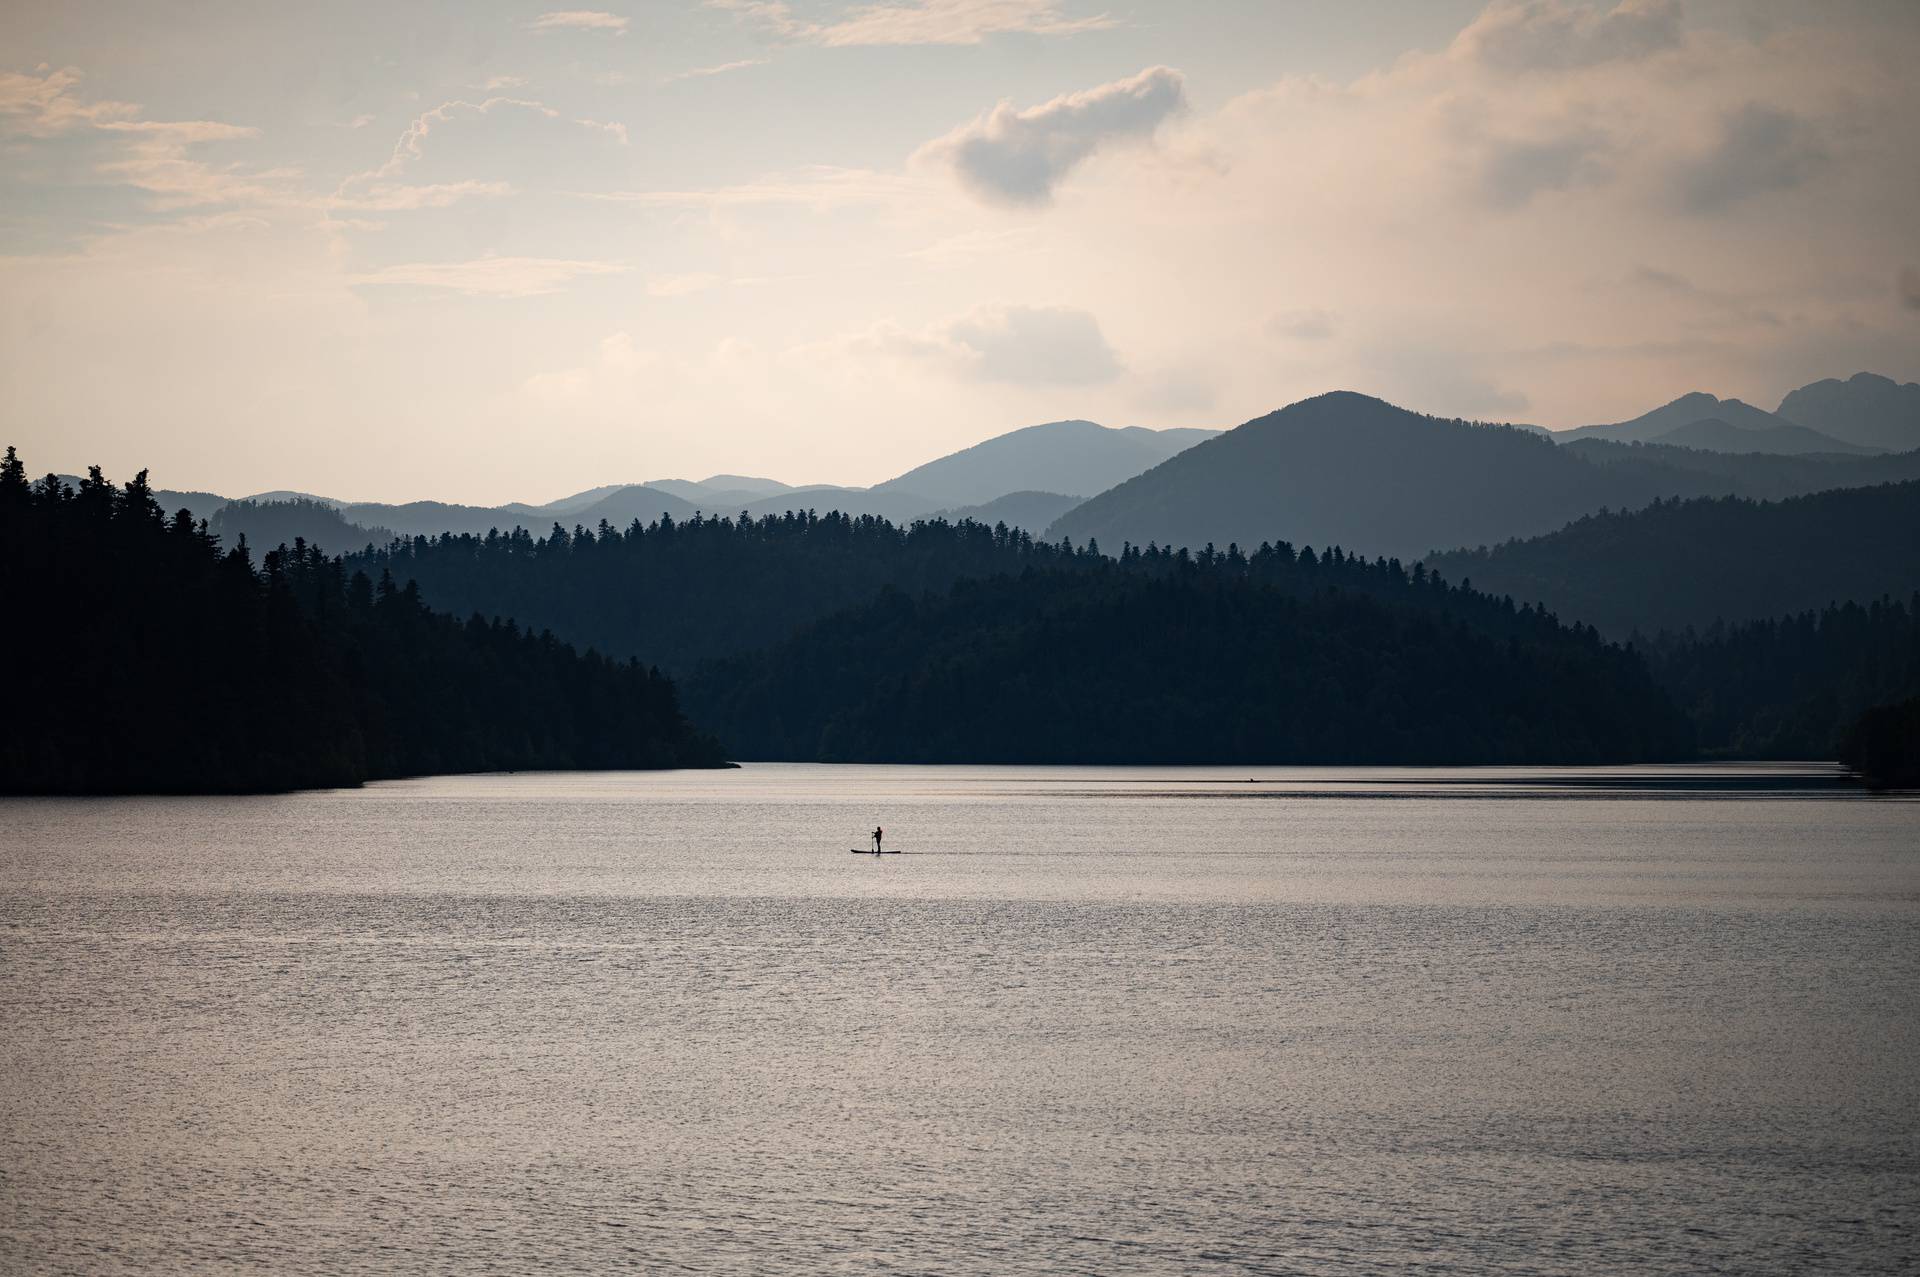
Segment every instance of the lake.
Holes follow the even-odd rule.
[[[765,764],[712,773],[536,774],[438,778],[271,798],[0,801],[0,1269],[552,1272],[1256,1273],[1913,1272],[1920,1256],[1920,804],[1839,789],[1824,769],[1792,767],[1408,770],[839,767]],[[901,856],[849,856],[878,822]]]

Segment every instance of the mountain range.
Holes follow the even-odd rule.
[[[1552,434],[1561,443],[1589,437],[1620,442],[1651,442],[1725,452],[1864,454],[1886,450],[1824,433],[1734,399],[1720,399],[1703,392],[1689,393],[1643,415],[1624,422],[1586,426]]]
[[[874,516],[904,525],[923,518],[972,519],[1054,537],[1183,545],[1284,540],[1406,557],[1545,534],[1603,507],[1632,509],[1663,498],[1735,495],[1773,500],[1825,489],[1920,478],[1920,454],[1885,450],[1920,437],[1920,387],[1864,373],[1805,386],[1785,397],[1778,413],[1704,393],[1688,394],[1632,420],[1558,432],[1441,421],[1345,391],[1308,400],[1231,430],[1113,428],[1078,419],[1052,422],[1008,432],[868,487],[800,485],[740,474],[598,486],[554,501],[482,507],[425,501],[399,504],[352,502],[294,491],[263,492],[238,504],[205,492],[161,492],[162,504],[212,519],[221,535],[268,547],[297,534],[328,547],[354,547],[391,538],[608,525],[744,513],[751,518],[810,510]]]
[[[1251,547],[1272,539],[1410,559],[1438,549],[1489,544],[1554,531],[1575,518],[1605,508],[1636,508],[1659,498],[1728,495],[1775,497],[1899,478],[1920,478],[1920,454],[1800,457],[1717,453],[1653,444],[1628,444],[1589,437],[1559,445],[1535,431],[1424,416],[1367,396],[1339,391],[1292,405],[1205,442],[1070,510],[1048,527],[1047,538],[1095,539],[1110,549],[1121,543]]]
[[[598,486],[549,503],[483,507],[428,501],[399,504],[351,502],[300,491],[278,490],[235,500],[207,492],[163,491],[156,494],[168,510],[187,508],[197,518],[220,518],[226,533],[261,543],[265,535],[297,534],[326,545],[358,546],[393,535],[408,537],[527,529],[540,532],[553,525],[593,527],[670,518],[681,522],[699,513],[756,517],[808,510],[874,516],[901,523],[935,515],[1010,522],[1037,532],[1072,504],[1219,432],[1199,429],[1111,428],[1076,420],[1026,427],[941,458],[869,488],[832,485],[792,485],[762,477],[722,474],[698,481],[670,479]]]

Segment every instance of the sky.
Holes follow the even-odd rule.
[[[639,0],[602,9],[527,3],[199,3],[12,0],[0,10],[0,420],[34,472],[151,468],[155,485],[235,495],[290,488],[357,500],[542,501],[604,483],[741,472],[797,482],[872,483],[1009,429],[1072,416],[1118,425],[1229,427],[1315,393],[1351,388],[1434,414],[1565,427],[1628,418],[1695,389],[1771,407],[1798,384],[1864,370],[1920,379],[1920,5],[1907,0],[1352,0]]]

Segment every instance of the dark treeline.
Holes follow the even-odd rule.
[[[772,650],[705,667],[689,681],[689,704],[744,757],[847,761],[1427,763],[1620,761],[1680,757],[1690,749],[1688,727],[1636,658],[1587,631],[1562,628],[1543,615],[1357,559],[1300,559],[1276,546],[1252,557],[1149,554],[960,583],[941,596],[887,591],[871,603],[812,626]]]
[[[410,774],[511,768],[705,765],[720,762],[719,746],[693,732],[680,713],[674,687],[653,670],[576,652],[552,638],[477,617],[465,623],[427,610],[415,589],[361,572],[304,545],[267,554],[257,570],[244,544],[223,551],[204,523],[162,513],[142,475],[117,488],[94,470],[75,488],[52,476],[32,486],[11,448],[0,471],[0,574],[12,603],[1,631],[13,684],[0,725],[0,789],[13,793],[242,792],[343,784]]]
[[[943,592],[960,579],[1094,560],[1098,555],[1039,542],[1016,530],[938,521],[901,528],[875,517],[801,512],[757,519],[692,518],[567,531],[557,524],[546,538],[515,532],[416,538],[348,558],[352,568],[418,582],[431,605],[454,612],[517,616],[580,643],[682,672],[703,659],[754,650],[784,639],[799,626],[868,600],[888,585],[910,593]]]
[[[1589,514],[1548,535],[1426,557],[1427,566],[1450,576],[1469,576],[1482,588],[1544,604],[1562,616],[1576,618],[1618,638],[1782,616],[1846,600],[1871,600],[1889,593],[1902,594],[1920,583],[1920,481],[1823,492],[1773,503],[1730,497],[1656,501],[1641,510]]]
[[[1841,760],[1870,786],[1880,789],[1903,788],[1920,788],[1920,695],[1888,705],[1877,706],[1861,716],[1843,739],[1840,750]]]
[[[1048,543],[1006,526],[932,520],[900,527],[876,517],[802,512],[756,519],[705,518],[567,531],[557,525],[546,538],[525,533],[419,537],[347,557],[348,567],[417,582],[430,604],[451,612],[517,615],[576,642],[684,672],[702,661],[763,649],[788,638],[800,627],[866,603],[887,587],[908,595],[943,594],[959,581],[1042,570],[1083,571],[1109,566],[1097,544]],[[1504,632],[1520,614],[1512,602],[1465,590],[1409,591],[1409,584],[1432,582],[1424,566],[1408,571],[1396,560],[1366,560],[1335,547],[1321,553],[1281,543],[1252,551],[1123,547],[1117,564],[1131,574],[1150,576],[1185,570],[1235,575],[1283,592],[1299,594],[1334,588],[1445,609]]]
[[[742,757],[919,761],[1426,763],[1627,761],[1691,756],[1836,757],[1844,741],[1870,741],[1878,759],[1905,719],[1861,714],[1920,693],[1914,604],[1883,601],[1614,645],[1592,627],[1399,561],[1265,543],[1252,551],[1123,546],[1118,557],[968,521],[894,524],[839,515],[687,520],[555,532],[418,537],[334,560],[302,540],[253,560],[184,513],[166,519],[141,477],[117,489],[94,473],[74,487],[51,478],[31,487],[11,453],[0,486],[0,564],[17,607],[5,630],[10,668],[28,672],[0,740],[4,787],[15,792],[258,790],[438,771],[715,764],[720,747],[687,726],[670,682],[632,658],[689,673],[688,708]],[[1747,502],[1662,503],[1642,520],[1745,518]],[[1575,524],[1604,532],[1619,515]]]
[[[1897,693],[1833,691],[1859,653],[1829,661],[1812,648],[1778,652],[1770,673],[1732,678],[1751,659],[1752,634],[1724,628],[1667,636],[1653,652],[1659,689],[1650,694],[1644,653],[1609,647],[1591,627],[1428,572],[1426,567],[1278,544],[1222,551],[1124,547],[1118,558],[973,523],[920,522],[903,529],[876,518],[802,514],[753,520],[704,519],[566,533],[417,538],[348,562],[418,582],[434,606],[516,614],[566,637],[689,673],[689,712],[743,757],[1054,760],[1289,759],[1403,761],[1672,757],[1686,750],[1666,696],[1686,707],[1694,744],[1713,753],[1834,758],[1838,737],[1860,711]],[[1538,649],[1573,653],[1591,683],[1535,683],[1478,685],[1477,643],[1516,657]],[[1227,618],[1245,614],[1304,635],[1273,648],[1235,638]],[[1149,600],[1200,598],[1222,632],[1194,626]],[[1472,637],[1455,668],[1421,653],[1446,649],[1414,623]],[[1692,507],[1738,513],[1742,503],[1663,503],[1655,518]],[[1274,665],[1293,652],[1318,700]],[[1502,728],[1478,716],[1517,702],[1527,712]],[[1319,645],[1310,635],[1339,622],[1342,642]],[[1445,697],[1464,688],[1482,704],[1470,712]],[[1101,626],[1092,599],[1128,618]],[[1021,689],[1007,700],[986,694],[988,686]],[[1394,681],[1415,669],[1432,687]],[[1175,581],[1171,596],[1147,587]],[[1084,594],[1066,582],[1091,577]]]
[[[338,550],[391,543],[396,534],[384,527],[366,526],[350,521],[335,505],[305,497],[278,500],[237,500],[222,505],[209,517],[209,531],[227,545],[237,544],[243,537],[251,546],[289,546],[300,540]]]
[[[1905,602],[1889,598],[1868,604],[1850,603],[1780,618],[1731,626],[1715,625],[1702,634],[1661,635],[1645,648],[1656,678],[1669,689],[1695,724],[1703,748],[1721,756],[1743,758],[1836,758],[1864,712],[1920,694],[1920,594]]]

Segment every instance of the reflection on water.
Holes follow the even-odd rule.
[[[1920,806],[1842,791],[1821,768],[1397,771],[765,766],[735,772],[442,778],[283,798],[0,802],[0,1269],[598,1271],[617,1266],[751,1272],[1125,1273],[1454,1271],[1897,1272],[1913,1262],[1920,1183]],[[849,857],[876,822],[908,856]]]

